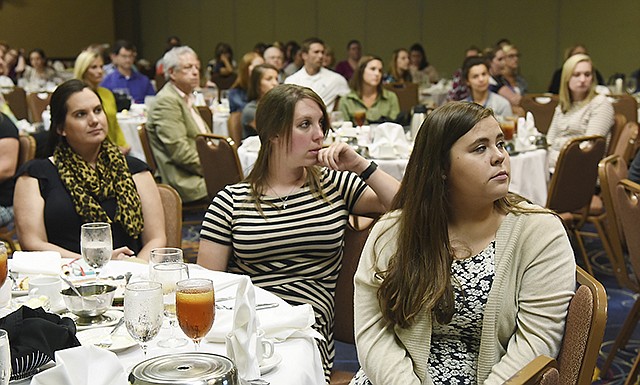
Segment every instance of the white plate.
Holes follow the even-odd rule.
[[[98,327],[80,331],[76,335],[82,345],[97,345],[107,337],[111,331],[113,327]],[[113,352],[118,352],[137,345],[137,342],[131,338],[124,326],[121,326],[112,337],[113,344],[107,349]]]
[[[99,323],[88,325],[78,325],[76,322],[76,329],[79,331],[89,329],[112,326],[115,325],[124,314],[122,310],[115,309],[111,309],[106,311],[102,316],[105,317],[104,321]],[[75,323],[78,319],[78,316],[70,312],[67,312],[60,315],[62,316],[71,318]]]
[[[282,360],[282,356],[279,353],[275,352],[274,353],[271,357],[266,359],[261,363],[259,367],[261,375],[263,375],[269,372],[279,365]]]

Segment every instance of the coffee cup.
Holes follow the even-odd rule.
[[[256,342],[256,356],[261,366],[267,358],[268,359],[272,357],[274,353],[274,343],[270,340],[265,337],[265,333],[263,329],[258,329],[257,333]]]
[[[62,303],[61,288],[61,279],[56,276],[37,276],[30,279],[29,284],[30,289],[29,294],[31,296],[48,296],[52,308],[54,308]]]

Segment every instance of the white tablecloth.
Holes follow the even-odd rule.
[[[143,116],[123,116],[118,113],[118,122],[127,142],[131,147],[130,155],[147,162],[138,133],[137,127],[146,122],[146,118]]]
[[[510,191],[521,195],[535,203],[543,207],[546,203],[547,197],[547,185],[549,178],[547,162],[546,150],[539,149],[532,151],[526,152],[511,156],[511,174]],[[405,171],[408,159],[374,159],[380,168],[397,179],[401,181]],[[257,152],[248,150],[241,145],[238,149],[239,159],[245,175],[250,172],[257,158]]]
[[[319,351],[315,342],[312,338],[290,338],[280,343],[275,343],[275,352],[282,357],[282,361],[273,369],[261,377],[272,384],[292,385],[305,384],[324,384],[324,378]],[[217,298],[235,296],[238,279],[235,275],[207,270],[197,265],[189,265],[191,277],[205,277],[213,280]],[[133,273],[132,281],[144,279],[148,276],[148,265],[123,261],[110,261],[101,272],[102,276],[115,276],[129,271]],[[163,327],[159,336],[149,343],[147,357],[150,358],[166,354],[195,351],[192,341],[184,347],[173,349],[161,348],[157,346],[157,341],[168,336],[170,331],[169,327]],[[116,353],[126,371],[128,371],[138,363],[145,359],[142,352],[138,346]],[[268,303],[277,302],[284,316],[289,305],[275,295],[256,287],[256,303]],[[225,343],[214,343],[203,340],[199,351],[226,355]],[[234,302],[232,300],[223,302],[226,305],[233,306]],[[184,335],[178,327],[175,331],[177,335]],[[28,384],[30,381],[23,381],[16,384]],[[212,328],[216,328],[215,320]]]

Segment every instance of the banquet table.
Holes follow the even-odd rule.
[[[282,361],[273,360],[274,367],[260,377],[272,384],[325,384],[324,376],[319,351],[314,339],[299,332],[295,337],[290,337],[281,342],[275,342],[274,356]],[[225,343],[215,336],[224,335],[230,331],[233,317],[233,310],[216,309],[216,318],[212,330],[202,342],[199,351],[226,355]],[[216,294],[216,298],[233,297],[236,293],[236,288],[242,276],[227,273],[211,271],[196,265],[189,264],[190,277],[208,278],[213,280]],[[148,265],[129,261],[110,261],[101,272],[102,277],[115,276],[129,272],[133,273],[131,281],[148,279]],[[256,304],[263,303],[278,303],[277,308],[262,310],[257,310],[258,319],[268,320],[264,317],[279,318],[286,317],[293,308],[280,298],[262,289],[255,287]],[[162,348],[157,345],[157,341],[168,336],[170,332],[167,319],[158,337],[149,342],[147,358],[168,354],[194,351],[194,344],[190,341],[186,346],[173,349]],[[143,351],[136,345],[116,353],[120,362],[127,374],[137,364],[144,360]],[[178,326],[175,330],[176,336],[185,337]],[[234,305],[234,300],[220,302],[230,307]],[[29,384],[31,380],[22,380],[14,384]],[[122,332],[126,334],[126,328],[122,327],[118,333]],[[116,291],[116,298],[120,295]]]
[[[511,172],[510,191],[521,195],[538,205],[545,206],[547,198],[547,187],[549,176],[547,161],[547,151],[543,149],[535,149],[537,150],[523,152],[510,156]],[[406,158],[398,158],[394,159],[373,159],[381,169],[397,179],[401,180],[405,172],[408,161]],[[242,145],[238,149],[238,155],[245,176],[252,170],[258,154],[255,148],[248,149]]]

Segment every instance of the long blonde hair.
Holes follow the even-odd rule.
[[[78,55],[75,61],[74,66],[73,72],[74,78],[84,81],[84,76],[87,70],[96,59],[101,57],[98,51],[94,50],[85,50]]]
[[[570,109],[573,102],[570,89],[569,88],[569,82],[578,63],[583,62],[588,62],[592,68],[592,82],[588,93],[586,97],[581,103],[589,103],[596,95],[595,88],[596,90],[595,71],[592,60],[588,55],[582,54],[576,54],[568,58],[563,65],[559,93],[559,105],[563,113],[565,113]]]

